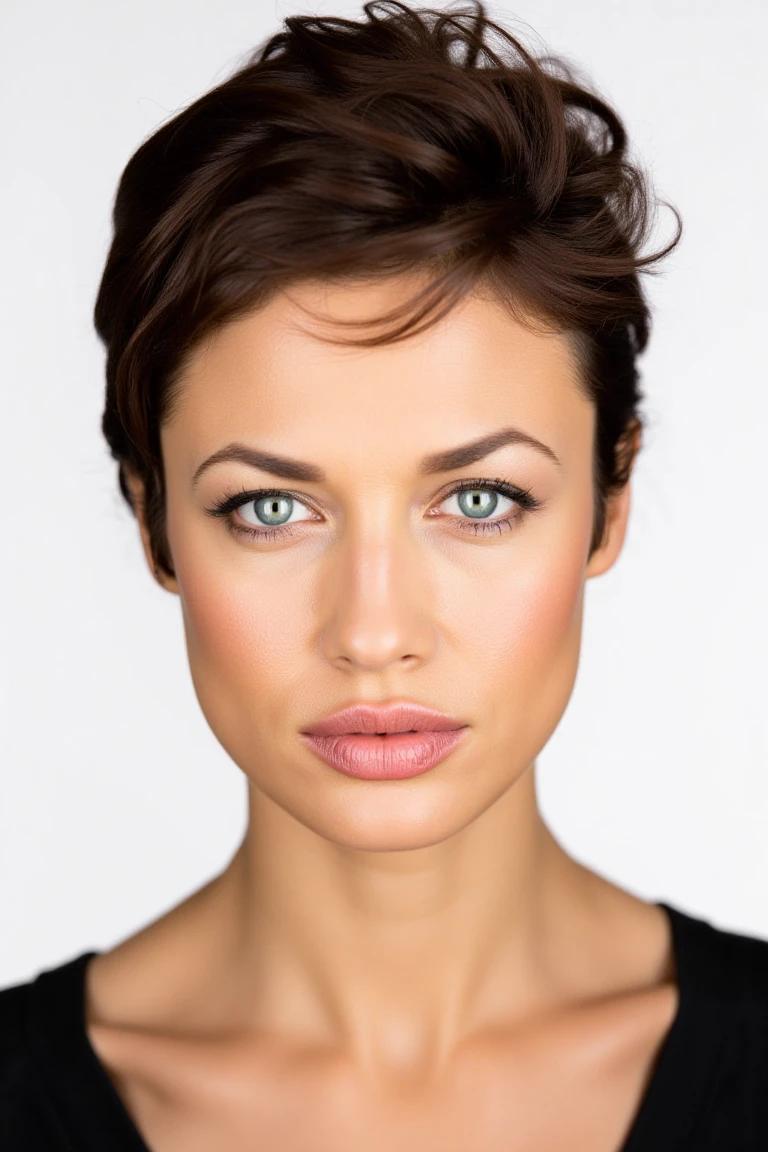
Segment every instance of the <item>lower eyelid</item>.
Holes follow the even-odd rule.
[[[294,523],[273,526],[271,527],[266,525],[259,529],[238,522],[228,518],[226,522],[229,530],[233,536],[255,540],[264,540],[275,539],[276,537],[293,535]]]
[[[476,535],[480,534],[485,531],[490,532],[497,528],[501,531],[512,528],[524,516],[523,509],[515,508],[503,516],[485,519],[475,519],[468,517],[450,517],[459,524],[460,530],[469,531]]]
[[[283,525],[264,525],[257,527],[251,524],[240,522],[234,518],[241,508],[253,503],[261,497],[255,496],[251,499],[246,500],[225,517],[231,530],[234,535],[256,539],[273,539],[279,536],[292,534],[294,528],[298,524],[317,522],[322,518],[312,506],[295,496],[290,497],[310,514],[297,521],[289,522]],[[431,508],[427,515],[454,521],[460,525],[460,530],[469,530],[475,536],[487,531],[492,531],[502,525],[510,527],[525,515],[526,509],[505,493],[499,492],[503,497],[513,500],[513,507],[502,516],[492,517],[486,519],[439,512],[439,506],[460,493],[462,489],[455,489],[442,498],[439,503]],[[494,483],[473,483],[472,487],[499,491]]]

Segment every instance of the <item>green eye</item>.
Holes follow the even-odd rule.
[[[473,487],[467,486],[454,492],[446,498],[447,512],[459,518],[469,518],[476,521],[488,519],[497,513],[507,514],[515,508],[516,502],[513,498],[489,486],[475,484]],[[451,501],[455,502],[454,508],[450,507]]]
[[[458,504],[462,511],[474,518],[483,518],[493,513],[498,505],[499,497],[496,492],[488,489],[476,488],[463,490],[457,494]]]
[[[286,493],[270,492],[252,499],[248,502],[240,505],[238,510],[241,517],[245,522],[257,528],[261,527],[266,528],[273,527],[278,528],[291,522],[310,518],[309,510],[298,500]],[[303,509],[308,515],[293,515]]]
[[[285,523],[290,517],[294,503],[293,498],[286,496],[269,496],[253,501],[251,505],[255,511],[257,516],[265,525],[277,525]]]

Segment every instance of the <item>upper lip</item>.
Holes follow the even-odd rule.
[[[411,731],[442,731],[463,728],[464,724],[436,710],[408,702],[396,702],[385,706],[380,706],[363,703],[354,704],[335,712],[304,729],[303,733],[324,736],[333,736],[349,734],[399,733]]]

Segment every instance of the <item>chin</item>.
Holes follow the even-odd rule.
[[[469,779],[438,777],[436,769],[405,781],[373,781],[351,780],[342,777],[309,794],[273,797],[289,815],[327,842],[348,850],[362,852],[397,852],[430,848],[454,837],[476,822],[523,773],[523,768],[516,776],[499,781],[484,780],[476,771]]]

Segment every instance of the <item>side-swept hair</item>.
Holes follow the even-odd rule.
[[[341,340],[364,346],[402,339],[434,323],[474,287],[488,287],[517,313],[574,336],[585,392],[596,404],[594,548],[604,536],[606,498],[628,481],[632,453],[626,445],[641,425],[637,356],[649,340],[649,309],[638,277],[675,246],[681,230],[660,250],[645,253],[656,206],[646,174],[628,158],[625,128],[613,108],[578,82],[563,61],[535,54],[488,16],[480,0],[450,10],[416,9],[394,0],[372,0],[360,20],[294,15],[232,75],[158,128],[130,158],[119,181],[113,212],[114,233],[95,305],[94,323],[107,351],[103,432],[119,468],[120,490],[133,509],[126,468],[144,481],[146,517],[156,569],[174,575],[165,527],[165,492],[159,428],[172,412],[185,355],[212,329],[264,303],[278,290],[302,279],[378,276],[419,268],[429,273],[424,289],[375,321],[375,335]]]

